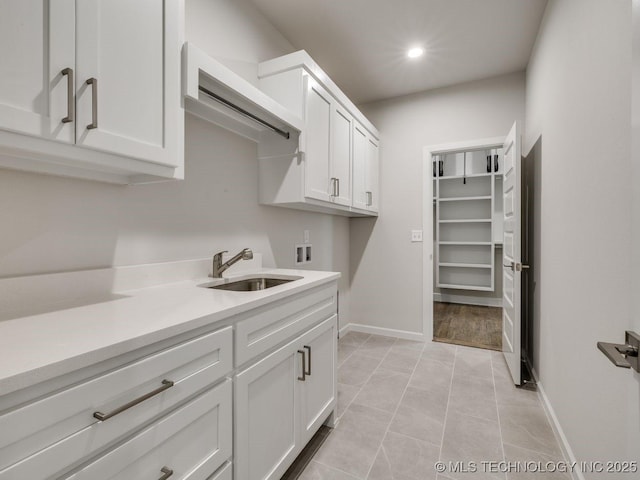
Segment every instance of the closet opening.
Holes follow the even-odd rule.
[[[515,385],[527,384],[527,363],[531,361],[531,349],[535,320],[535,263],[540,261],[533,258],[535,233],[535,212],[539,178],[539,149],[534,148],[527,159],[523,159],[519,126],[516,121],[507,136],[424,148],[423,227],[425,231],[423,247],[423,334],[426,340],[501,351],[505,359]]]
[[[467,147],[457,150],[432,154],[432,199],[433,271],[433,326],[432,337],[434,341],[499,351],[502,351],[502,306],[503,298],[502,277],[503,209],[503,174],[504,160],[502,139],[494,144]]]

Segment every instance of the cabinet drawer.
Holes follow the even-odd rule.
[[[36,451],[42,465],[47,465],[47,472],[57,472],[126,435],[134,429],[159,415],[218,380],[232,369],[232,328],[228,327],[182,343],[123,366],[107,373],[0,415],[0,432],[11,432],[0,436],[0,479],[11,478],[41,478],[36,468],[35,473],[19,475],[11,472],[22,472],[20,464],[12,465]],[[120,411],[104,421],[96,419],[97,413],[109,414]],[[162,383],[166,380],[173,382],[173,387]],[[122,410],[127,404],[132,407]]]
[[[235,345],[235,352],[236,366],[240,366],[252,358],[265,352],[337,312],[337,285],[333,283],[318,289],[309,294],[282,303],[274,307],[269,307],[252,312],[250,316],[238,322],[236,326]]]
[[[66,480],[158,479],[168,474],[168,470],[173,470],[172,480],[207,480],[232,454],[232,411],[231,407],[232,395],[231,380],[226,380],[223,384],[203,394],[150,426],[129,440],[69,476],[62,477]]]

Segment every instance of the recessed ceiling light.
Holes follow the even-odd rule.
[[[410,58],[417,58],[423,55],[424,53],[424,49],[420,47],[415,47],[408,50],[407,55]]]

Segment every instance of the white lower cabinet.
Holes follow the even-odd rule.
[[[232,423],[231,402],[232,389],[231,380],[227,380],[220,385],[200,395],[193,400],[154,423],[132,438],[98,459],[68,476],[62,477],[66,480],[157,479],[206,480],[231,454],[232,449],[231,438]]]
[[[329,318],[237,375],[235,386],[235,479],[256,480],[279,479],[284,473],[304,446],[335,408],[336,396],[336,340],[337,314]]]
[[[337,284],[333,282],[315,286],[223,320],[226,325],[180,335],[109,360],[109,365],[91,365],[13,395],[0,396],[0,480],[135,480],[140,479],[227,480],[279,479],[321,425],[329,419],[336,407],[337,305]]]

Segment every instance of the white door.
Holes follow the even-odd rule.
[[[308,76],[306,76],[307,87],[305,111],[305,154],[304,158],[305,166],[305,196],[319,200],[330,201],[333,188],[330,176],[331,97],[320,85]]]
[[[330,173],[333,180],[332,197],[333,202],[342,205],[351,206],[351,168],[352,146],[353,120],[350,114],[339,106],[334,102],[332,110],[332,137],[330,138],[331,146],[331,166]]]
[[[513,380],[516,385],[521,385],[521,278],[522,274],[521,251],[521,142],[519,128],[516,121],[506,139],[503,147],[504,159],[503,197],[504,205],[503,270],[503,328],[502,349]]]
[[[166,21],[168,15],[174,14],[172,5],[178,2],[151,0],[84,0],[77,3],[77,119],[76,144],[167,165],[176,165],[178,158],[173,157],[173,151],[166,146],[172,135],[165,123],[165,111],[170,108],[171,98],[165,95],[165,86],[169,87],[174,79],[165,75],[165,63],[174,59],[165,49],[166,44],[171,44],[171,40],[165,36],[165,26],[174,21]]]
[[[335,404],[336,396],[336,329],[337,315],[335,315],[301,338],[302,348],[306,353],[307,368],[304,381],[297,383],[300,390],[301,423],[302,433],[301,444],[306,444],[320,427]]]
[[[75,0],[0,0],[0,129],[37,136],[69,143],[74,141],[74,119],[75,21]]]
[[[235,478],[246,480],[275,480],[280,479],[297,454],[300,431],[297,411],[299,410],[297,390],[298,377],[302,375],[302,355],[297,352],[297,345],[288,344],[236,376],[235,396],[234,400],[235,434],[234,462]]]

